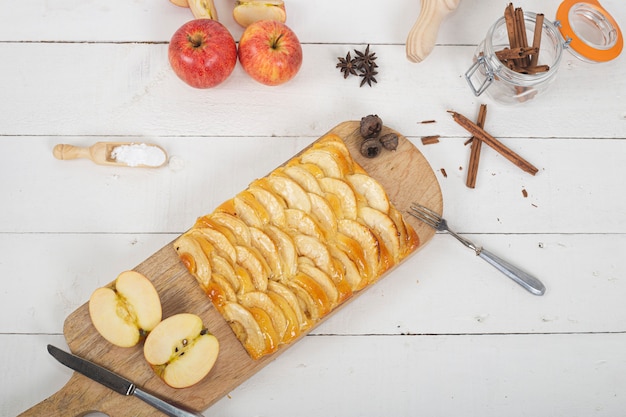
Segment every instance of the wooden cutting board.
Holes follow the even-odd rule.
[[[218,359],[210,374],[198,384],[185,389],[174,389],[166,386],[143,359],[142,344],[132,348],[118,348],[105,341],[96,331],[90,320],[87,302],[69,315],[64,324],[64,335],[72,352],[108,368],[133,381],[137,386],[170,402],[193,411],[202,412],[281,354],[285,348],[255,361],[250,358],[227,324],[179,260],[170,243],[134,268],[153,281],[162,301],[164,318],[177,313],[187,312],[199,315],[207,327],[220,340],[220,351]],[[419,202],[441,213],[443,208],[442,195],[435,174],[422,154],[403,136],[387,127],[383,128],[382,134],[393,132],[399,135],[399,145],[396,151],[385,151],[373,159],[364,158],[359,151],[361,140],[358,121],[350,121],[339,124],[329,132],[339,135],[346,143],[356,161],[384,186],[392,202],[404,214],[412,201]],[[90,411],[98,411],[114,417],[131,416],[135,417],[162,415],[154,409],[134,397],[124,397],[75,372],[67,384],[58,392],[25,412],[20,416],[78,416]],[[434,231],[412,217],[405,214],[405,219],[414,227],[420,238],[420,248],[432,238]],[[349,303],[350,299],[330,314],[335,313]],[[351,299],[359,297],[357,292]]]

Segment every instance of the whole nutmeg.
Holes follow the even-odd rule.
[[[382,145],[385,149],[393,151],[397,149],[399,139],[397,134],[393,133],[389,133],[380,137],[379,139]]]
[[[378,139],[374,138],[368,138],[363,141],[360,148],[360,151],[362,155],[368,158],[372,158],[377,157],[380,153],[382,149],[382,144]]]
[[[383,126],[382,120],[379,116],[375,115],[369,115],[362,118],[360,124],[360,133],[362,137],[366,139],[371,138],[377,137],[380,133]]]

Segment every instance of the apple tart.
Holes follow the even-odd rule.
[[[354,160],[341,138],[334,134],[327,134],[301,153],[263,178],[256,179],[245,190],[220,205],[211,213],[197,219],[195,225],[174,241],[174,247],[183,264],[194,277],[232,329],[251,357],[257,359],[276,350],[283,344],[288,344],[309,330],[322,318],[357,292],[372,284],[388,270],[396,265],[419,245],[419,237],[390,201],[383,187]]]

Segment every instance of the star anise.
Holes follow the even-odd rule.
[[[365,68],[375,68],[379,66],[374,62],[377,58],[374,52],[370,53],[370,45],[368,44],[364,52],[359,51],[355,49],[354,51],[356,55],[355,59],[357,66]]]
[[[357,75],[357,70],[356,59],[351,57],[350,51],[348,52],[345,58],[338,57],[339,63],[335,66],[340,69],[344,76],[344,79],[351,75]]]
[[[373,81],[373,83],[377,83],[377,81],[375,77],[378,73],[373,67],[369,67],[365,68],[365,67],[360,70],[359,76],[362,77],[361,84],[360,82],[360,87],[364,86],[366,83],[371,87]]]

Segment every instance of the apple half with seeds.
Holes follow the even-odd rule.
[[[92,293],[89,302],[89,312],[92,323],[98,332],[109,342],[120,347],[133,347],[162,320],[162,310],[159,296],[151,281],[141,274],[135,271],[125,271],[120,274],[111,286],[99,288]]]
[[[215,364],[219,351],[219,340],[207,330],[199,316],[189,313],[181,313],[169,317],[158,324],[147,337],[144,344],[144,357],[158,376],[167,384],[174,388],[183,388],[191,386],[199,382],[208,374]]]

